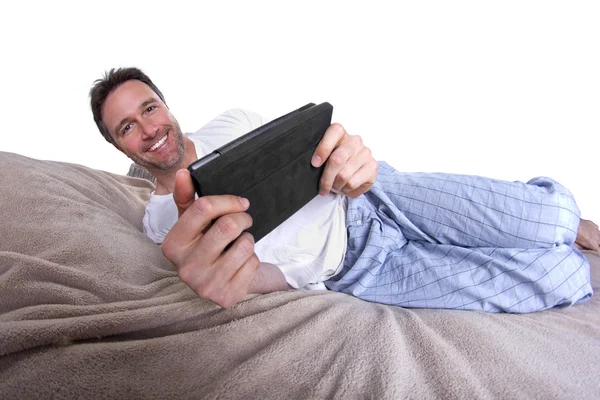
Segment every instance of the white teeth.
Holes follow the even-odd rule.
[[[167,135],[165,135],[165,136],[149,149],[149,151],[153,151],[157,149],[159,147],[166,141],[167,137]]]

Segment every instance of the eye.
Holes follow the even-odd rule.
[[[155,105],[151,105],[147,107],[145,111],[147,112],[145,113],[149,113],[155,110],[158,107]]]
[[[132,128],[132,124],[129,124],[125,125],[122,129],[122,134],[124,135],[128,133],[131,129]]]

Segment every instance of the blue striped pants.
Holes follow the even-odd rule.
[[[371,190],[355,199],[349,199],[347,216],[348,246],[342,271],[324,283],[329,289],[350,294],[364,300],[406,307],[463,309],[496,312],[527,313],[559,306],[564,307],[590,298],[592,294],[589,262],[574,245],[580,220],[578,208],[571,192],[550,178],[535,178],[527,183],[499,181],[481,177],[435,173],[402,173],[381,162],[377,181]]]

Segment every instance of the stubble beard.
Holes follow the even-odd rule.
[[[185,149],[184,145],[183,134],[178,123],[173,121],[172,127],[169,131],[168,136],[174,136],[176,148],[170,155],[168,159],[160,161],[154,161],[140,158],[132,160],[150,171],[152,170],[166,172],[178,166],[182,161],[184,157]]]

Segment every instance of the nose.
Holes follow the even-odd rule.
[[[158,125],[156,125],[150,121],[143,121],[140,123],[140,127],[142,131],[142,135],[144,139],[149,138],[153,138],[157,133],[158,129]]]

